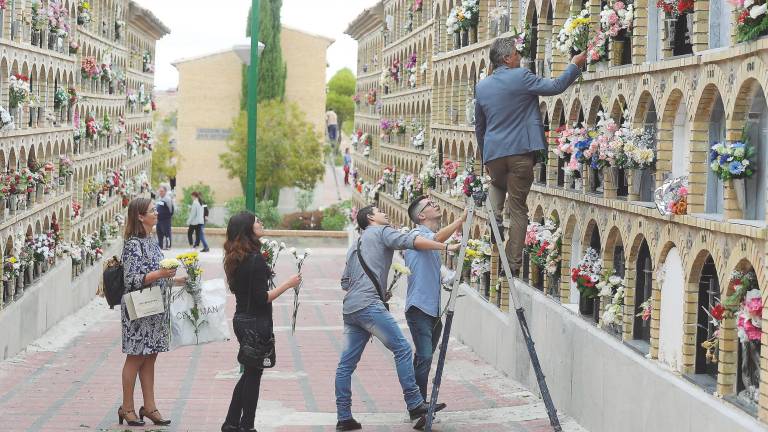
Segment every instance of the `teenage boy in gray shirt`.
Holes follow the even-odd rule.
[[[411,420],[418,420],[415,427],[423,427],[428,406],[421,394],[415,379],[411,348],[394,318],[389,312],[382,299],[387,287],[387,281],[394,251],[406,249],[456,251],[460,245],[448,245],[430,240],[416,233],[403,233],[389,226],[389,217],[374,205],[360,209],[357,215],[357,223],[362,232],[360,239],[348,251],[346,265],[340,283],[346,293],[343,303],[344,337],[342,354],[336,371],[335,386],[338,421],[336,431],[362,430],[362,425],[353,418],[351,410],[351,377],[371,336],[375,336],[393,353],[397,372]],[[376,285],[365,271],[366,266],[376,281]],[[365,265],[358,258],[358,245]]]

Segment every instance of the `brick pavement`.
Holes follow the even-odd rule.
[[[66,320],[35,343],[36,347],[0,364],[0,431],[121,431],[130,429],[117,426],[116,411],[120,403],[120,373],[124,357],[121,352],[119,313],[108,309],[102,299],[97,299],[82,311]],[[344,260],[344,249],[315,250],[305,265],[305,287],[295,337],[290,332],[291,295],[285,295],[274,304],[278,359],[276,368],[265,373],[256,420],[259,431],[332,431],[335,424],[334,375],[341,345],[341,291],[337,284]],[[531,393],[485,364],[466,347],[452,340],[440,399],[448,403],[448,409],[439,416],[435,431],[550,431],[542,403]],[[238,372],[236,361],[237,343],[233,341],[179,349],[159,356],[156,374],[156,393],[160,410],[174,422],[170,427],[129,428],[133,430],[218,431],[225,415]],[[411,431],[390,353],[377,341],[368,345],[353,380],[353,411],[367,431]],[[221,250],[215,250],[202,261],[207,279],[222,277]],[[291,260],[284,256],[277,267],[278,281],[294,268]],[[566,431],[584,431],[571,420],[562,419]],[[394,312],[408,336],[401,309],[395,303]],[[136,385],[136,407],[141,406],[141,391]],[[230,297],[230,317],[234,305]]]

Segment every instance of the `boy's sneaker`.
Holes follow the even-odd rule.
[[[353,418],[341,421],[338,421],[336,427],[336,431],[348,431],[361,430],[363,426]]]
[[[428,413],[429,408],[429,404],[425,402],[421,402],[423,403],[413,409],[409,410],[409,414],[411,421],[418,419]],[[437,403],[435,408],[435,412],[439,412],[448,406],[444,403]]]

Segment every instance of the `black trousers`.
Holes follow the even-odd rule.
[[[263,369],[259,368],[245,367],[244,371],[234,389],[232,398],[226,418],[226,424],[239,427],[247,430],[253,428],[255,419],[255,414],[258,403],[261,379],[263,374]],[[256,317],[252,315],[236,314],[233,319],[233,329],[239,343],[243,344],[244,330],[253,329],[260,333],[272,334],[272,322],[271,317]]]
[[[171,220],[158,220],[156,228],[158,243],[161,248],[170,248],[172,244],[171,237],[172,239]]]
[[[199,246],[200,242],[202,225],[189,225],[187,234],[188,238],[189,245],[192,246],[193,244],[193,233],[194,235],[194,245],[195,247]]]

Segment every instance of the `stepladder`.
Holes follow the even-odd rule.
[[[444,372],[449,340],[454,317],[457,299],[459,295],[461,281],[459,277],[462,273],[468,240],[474,220],[476,207],[483,206],[488,217],[492,234],[495,239],[501,239],[501,229],[496,221],[490,196],[484,192],[480,193],[475,192],[468,200],[467,217],[462,229],[462,238],[457,260],[456,276],[445,308],[445,320],[436,369],[425,426],[425,431],[432,431],[432,427],[442,378]],[[510,311],[514,311],[523,337],[543,402],[545,406],[552,430],[558,432],[562,430],[557,414],[535,347],[534,341],[526,320],[525,311],[518,299],[518,288],[515,282],[515,278],[511,270],[509,260],[503,249],[499,254],[503,272],[509,286],[509,293]]]

